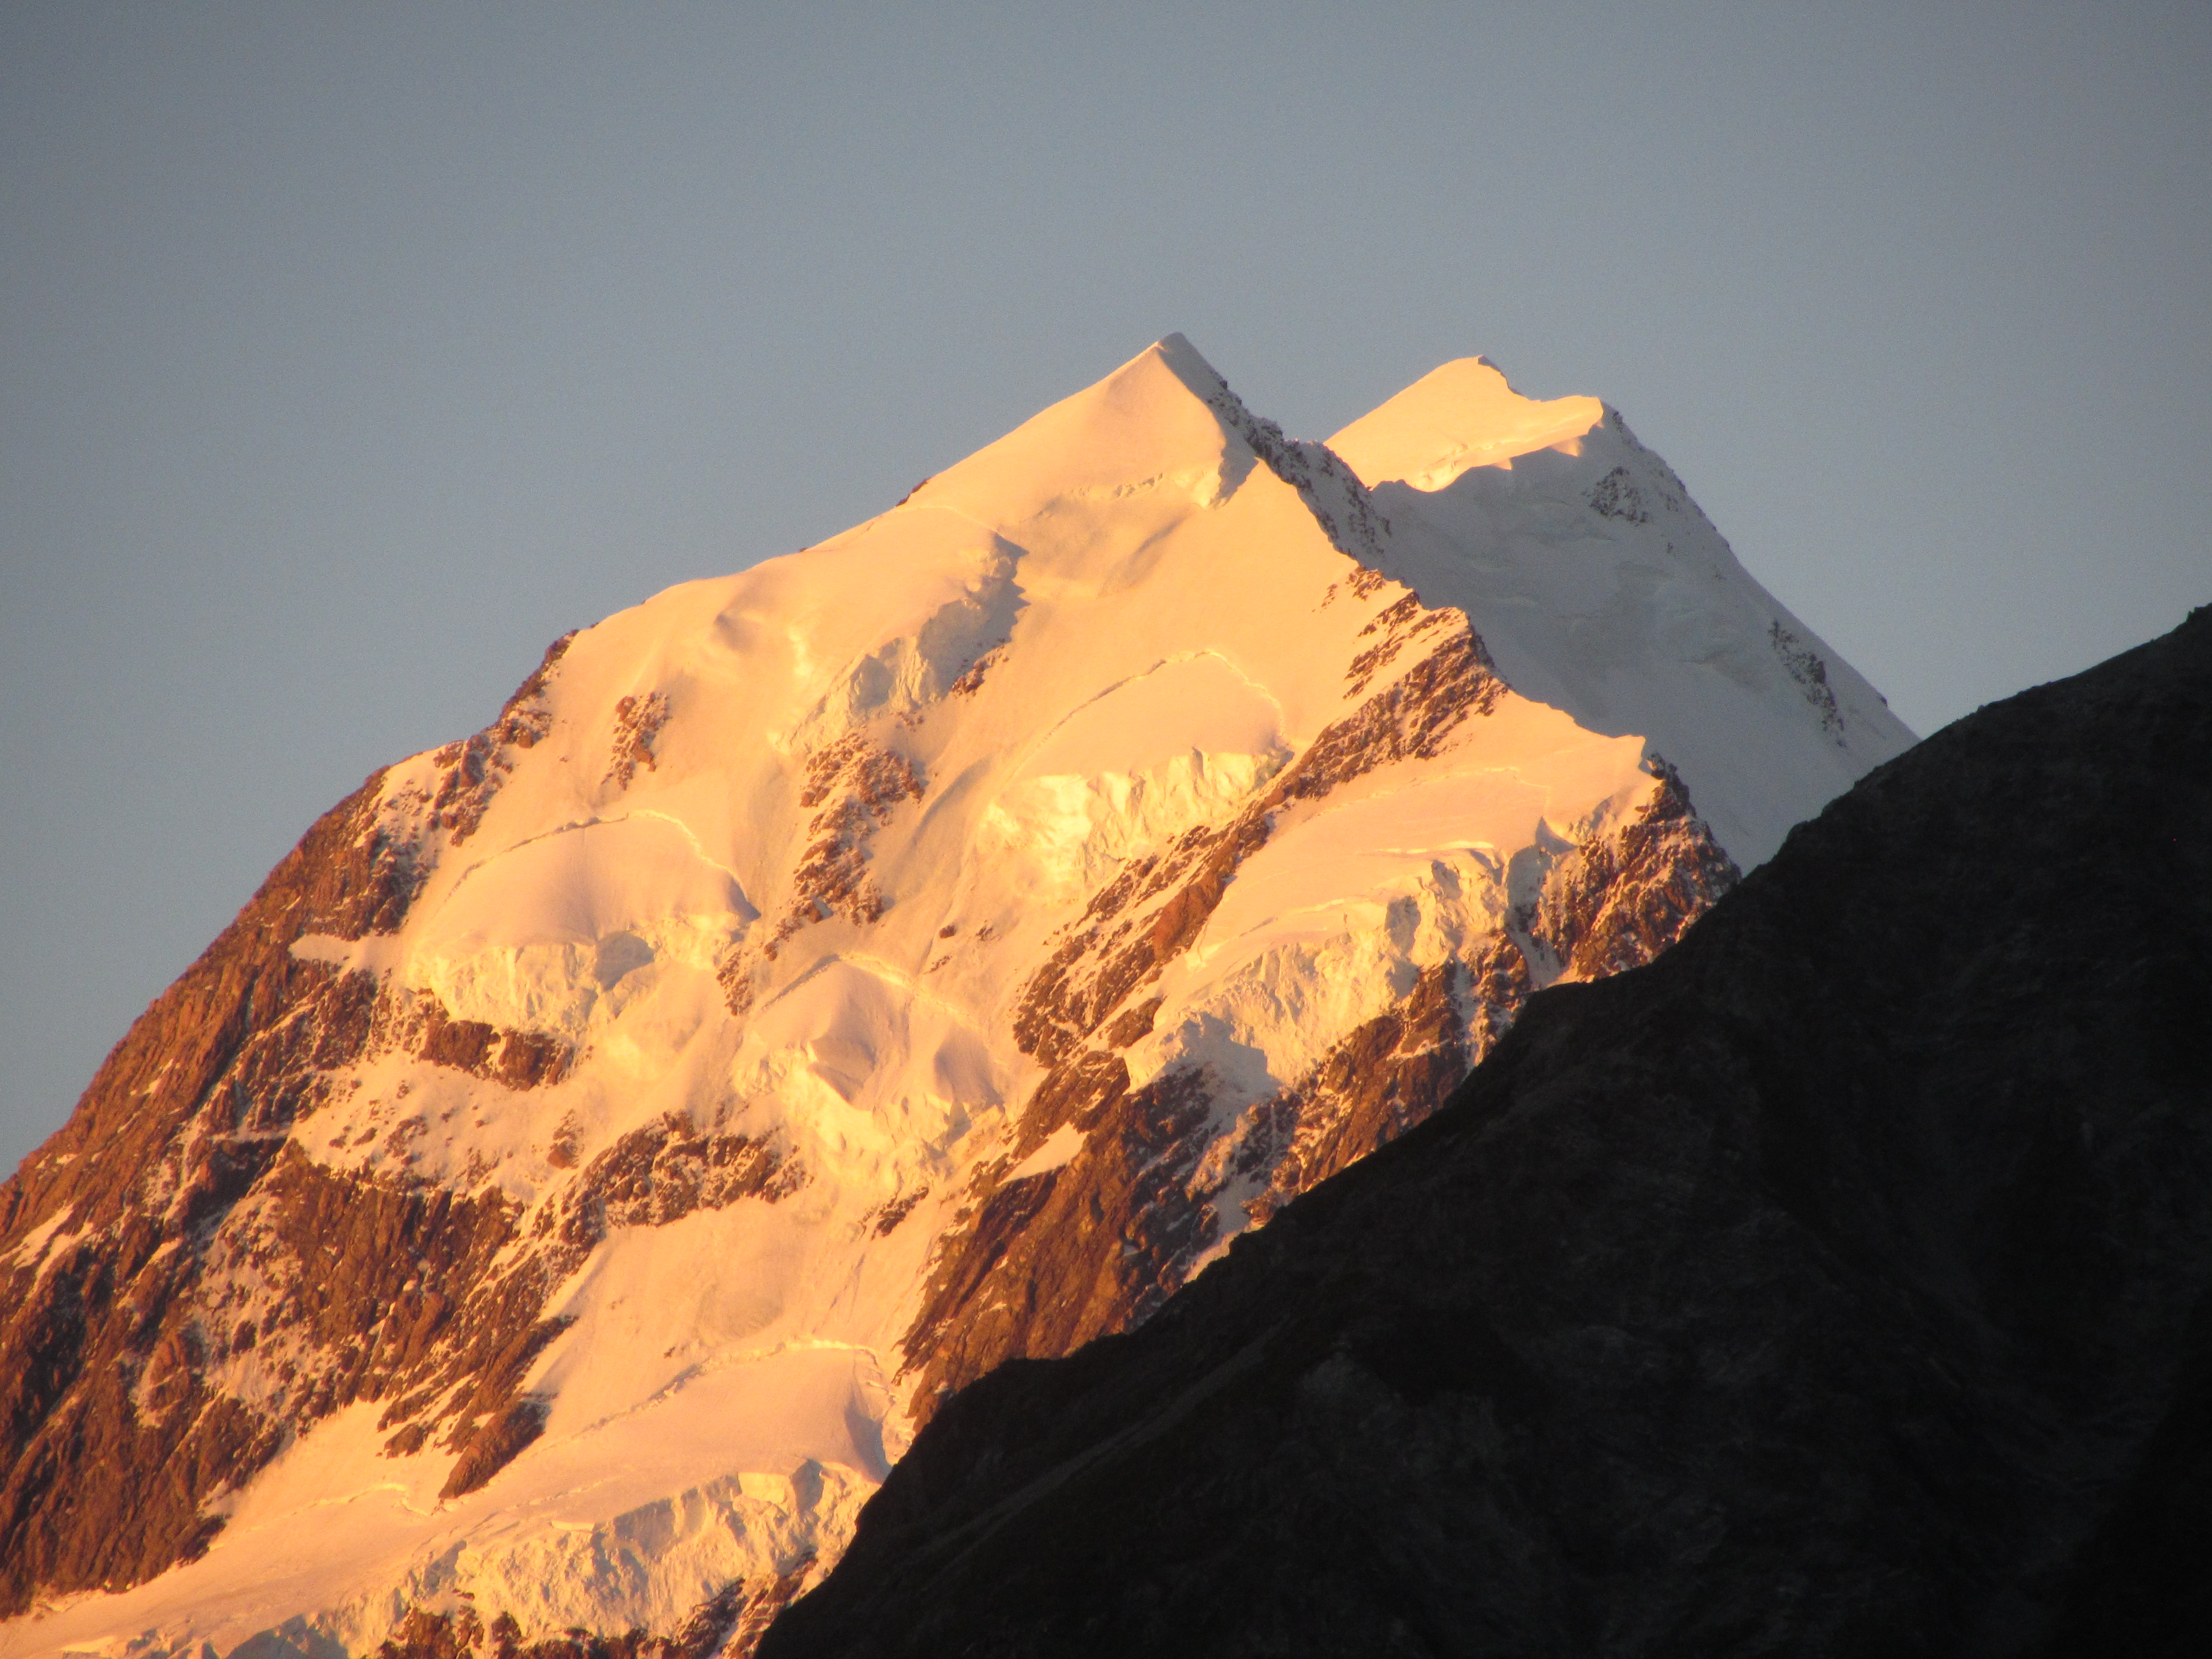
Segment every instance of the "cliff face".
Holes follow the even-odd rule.
[[[766,1659],[823,1654],[1990,1654],[2200,1651],[2212,1629],[2203,1584],[2212,1234],[2212,613],[2094,671],[1981,710],[1878,771],[1808,825],[1651,967],[1543,993],[1445,1109],[1285,1208],[1132,1334],[988,1376],[944,1407],[866,1510],[844,1563],[773,1629]]]
[[[501,1404],[526,1355],[509,1353],[514,1322],[479,1295],[490,1262],[512,1236],[512,1214],[498,1199],[416,1182],[333,1178],[295,1142],[295,1126],[331,1105],[347,1069],[377,1048],[528,1088],[557,1069],[542,1038],[449,1018],[295,952],[302,938],[360,940],[400,927],[426,875],[422,827],[393,822],[380,773],[317,823],[234,921],[111,1053],[70,1122],[0,1188],[0,1250],[6,1250],[0,1329],[0,1609],[19,1613],[38,1590],[120,1589],[202,1553],[223,1522],[209,1501],[243,1483],[295,1432],[357,1399],[380,1399],[438,1369],[481,1381],[485,1405]],[[487,732],[433,757],[443,830],[465,841],[491,763],[537,738],[535,699],[559,645]],[[235,1386],[249,1363],[261,1388]]]
[[[143,1650],[523,1652],[580,1629],[606,1643],[738,1650],[841,1551],[860,1504],[938,1401],[1006,1359],[1054,1355],[1141,1321],[1235,1237],[1431,1113],[1540,988],[1650,960],[1798,817],[1909,739],[1870,690],[1751,582],[1663,467],[1596,404],[1530,404],[1486,368],[1367,432],[1354,467],[1252,416],[1186,343],[1170,339],[842,538],[726,580],[687,585],[558,643],[485,732],[386,769],[317,825],[226,933],[117,1048],[73,1120],[0,1193],[0,1654],[119,1642]],[[1477,599],[1521,563],[1626,595],[1601,652],[1548,703],[1522,693],[1486,641]],[[1382,513],[1393,467],[1443,421],[1453,453]],[[1536,674],[1548,646],[1522,628],[1510,646]],[[1840,690],[1816,707],[1801,658]]]

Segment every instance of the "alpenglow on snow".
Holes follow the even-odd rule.
[[[314,827],[221,937],[117,1046],[70,1121],[0,1192],[0,1653],[224,1651],[483,1651],[567,1631],[648,1633],[681,1653],[746,1652],[780,1606],[833,1564],[862,1504],[938,1401],[1008,1357],[1054,1355],[1136,1322],[1273,1210],[1430,1113],[1541,987],[1648,962],[1801,820],[1912,739],[1868,684],[1752,580],[1666,465],[1595,399],[1527,400],[1480,358],[1447,364],[1321,447],[1251,416],[1186,341],[1172,336],[842,536],[729,577],[685,584],[558,642],[484,732],[380,771]]]

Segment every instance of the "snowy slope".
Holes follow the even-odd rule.
[[[295,895],[277,877],[195,974],[263,939],[285,996],[238,994],[239,1058],[201,1059],[213,990],[161,1003],[0,1208],[21,1347],[97,1274],[162,1289],[115,1330],[81,1315],[71,1354],[113,1353],[126,1399],[44,1409],[119,1413],[117,1445],[194,1448],[197,1486],[157,1524],[118,1495],[118,1521],[155,1573],[114,1565],[19,1478],[9,1490],[43,1611],[0,1626],[0,1654],[168,1652],[287,1632],[255,1652],[368,1651],[392,1633],[648,1630],[695,1651],[745,1648],[783,1598],[835,1559],[859,1506],[940,1395],[1010,1354],[1056,1352],[1135,1320],[1274,1206],[1432,1109],[1538,986],[1646,961],[1795,823],[1911,739],[1870,689],[1752,581],[1666,467],[1592,400],[1529,403],[1480,361],[1448,365],[1322,447],[1295,444],[1246,411],[1186,341],[1173,336],[842,537],[731,577],[678,586],[561,644],[484,734],[391,768],[337,813]],[[81,1170],[131,1100],[144,1176],[91,1191]]]

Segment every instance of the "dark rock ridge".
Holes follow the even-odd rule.
[[[1650,967],[1543,992],[1444,1110],[1285,1208],[1133,1331],[1055,1361],[1008,1364],[946,1401],[866,1510],[843,1564],[770,1630],[766,1659],[933,1654],[1869,1655],[2203,1652],[2212,1641],[2204,1512],[2212,1455],[2212,610],[2085,675],[1987,708],[1880,769],[1808,824]]]

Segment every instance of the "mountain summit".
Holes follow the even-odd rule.
[[[1322,447],[1251,415],[1188,343],[1172,336],[842,536],[726,578],[685,584],[559,642],[483,732],[381,770],[318,823],[226,931],[117,1046],[70,1121],[0,1192],[0,1650],[343,1652],[521,1652],[550,1632],[643,1632],[667,1652],[746,1651],[780,1605],[835,1561],[867,1495],[943,1398],[1008,1358],[1051,1356],[1141,1321],[1239,1233],[1431,1113],[1540,988],[1648,962],[1797,823],[1911,739],[1867,684],[1751,580],[1668,468],[1597,403],[1522,399],[1480,361],[1447,365]]]

